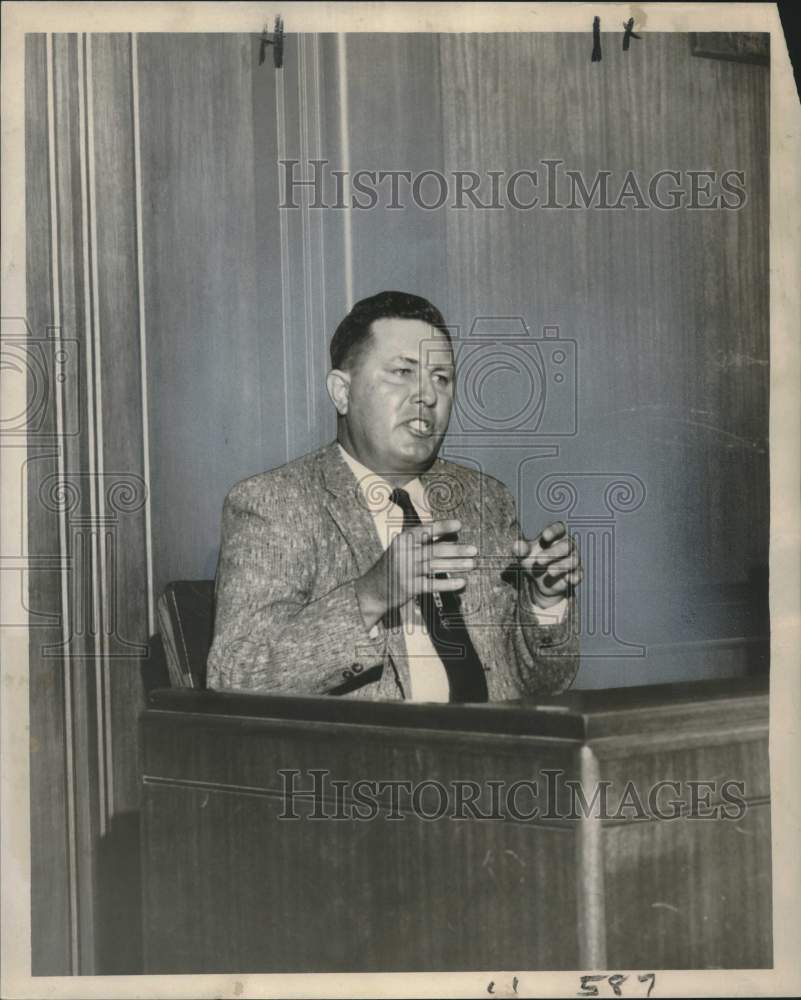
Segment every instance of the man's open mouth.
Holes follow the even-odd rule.
[[[405,426],[416,436],[424,437],[428,437],[432,435],[434,430],[434,425],[432,421],[422,418],[416,418],[406,422]]]

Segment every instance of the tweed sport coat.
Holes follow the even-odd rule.
[[[383,554],[381,541],[356,479],[335,442],[288,464],[242,481],[232,488],[225,500],[222,519],[222,540],[215,585],[216,613],[214,636],[208,662],[209,688],[303,695],[338,695],[378,700],[410,698],[411,682],[403,632],[382,622],[371,637],[362,618],[354,584]],[[519,577],[512,572],[511,544],[520,536],[512,495],[500,481],[467,467],[439,459],[421,478],[435,519],[458,518],[462,523],[458,541],[477,546],[479,556],[461,594],[464,621],[484,666],[490,701],[556,693],[570,686],[578,669],[578,643],[573,631],[574,607],[571,599],[563,624],[539,625],[527,595],[518,595]]]

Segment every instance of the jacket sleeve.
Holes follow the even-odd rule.
[[[258,503],[241,483],[228,494],[223,508],[221,548],[216,577],[216,611],[214,637],[208,660],[208,684],[210,688],[307,695],[334,693],[359,675],[383,663],[386,633],[382,626],[371,638],[365,626],[352,579],[321,595],[314,592],[316,556],[312,525],[287,512],[282,517],[268,516],[269,503]]]
[[[504,656],[513,675],[514,685],[522,695],[548,695],[560,693],[570,687],[579,669],[579,640],[575,632],[578,608],[575,596],[569,599],[566,613],[561,623],[545,625],[540,623],[526,586],[522,585],[519,590],[510,583],[513,593],[507,603],[507,626],[503,631]],[[501,546],[505,552],[511,552],[512,543],[523,536],[516,514],[514,501],[507,488],[502,486],[497,526],[501,534]]]

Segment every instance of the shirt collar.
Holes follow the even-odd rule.
[[[337,444],[342,456],[356,478],[363,497],[371,512],[377,512],[386,508],[386,501],[393,488],[385,479],[359,462],[338,442]],[[429,506],[426,501],[424,486],[419,477],[412,480],[403,487],[409,495],[414,506],[420,511],[429,511]]]

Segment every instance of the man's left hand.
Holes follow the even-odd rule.
[[[533,542],[522,539],[514,543],[512,553],[517,559],[528,585],[532,602],[540,608],[550,608],[569,595],[569,590],[580,584],[583,574],[579,554],[575,541],[567,532],[563,522],[554,522],[544,529]]]

